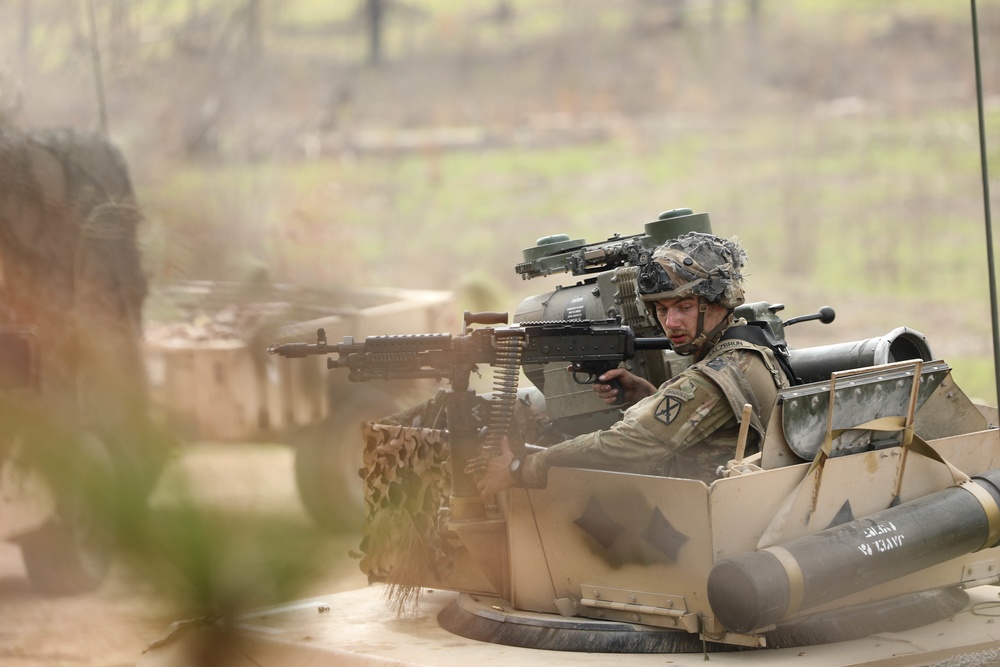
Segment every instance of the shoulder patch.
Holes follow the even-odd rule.
[[[656,420],[666,425],[668,425],[674,421],[680,412],[682,404],[686,400],[680,392],[668,392],[659,402],[654,411],[654,416]]]
[[[708,361],[706,365],[714,370],[719,371],[726,367],[727,362],[722,356],[716,357]]]
[[[685,402],[691,399],[693,395],[694,387],[688,392],[679,389],[669,388],[662,391],[664,396],[673,397],[680,400],[681,402]]]

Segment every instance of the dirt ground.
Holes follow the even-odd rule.
[[[0,663],[7,667],[126,667],[137,663],[148,644],[163,637],[170,623],[178,619],[176,608],[125,566],[116,564],[108,581],[96,592],[78,597],[50,599],[35,594],[29,587],[18,547],[0,542]],[[164,483],[183,474],[191,483],[192,494],[207,505],[239,510],[263,510],[311,526],[299,503],[294,484],[292,450],[283,446],[254,444],[205,444],[193,446],[166,471]],[[347,551],[357,548],[358,538],[353,535],[321,537],[331,554],[343,553],[343,559],[331,561],[318,580],[303,591],[303,597],[365,587],[366,581]],[[152,503],[168,503],[159,490],[152,498]]]

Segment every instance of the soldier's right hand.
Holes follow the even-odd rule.
[[[616,368],[601,374],[593,384],[594,390],[601,399],[608,405],[614,405],[631,404],[655,393],[656,387],[646,380],[634,374],[623,368]],[[616,378],[624,396],[619,399],[619,389],[609,383]]]

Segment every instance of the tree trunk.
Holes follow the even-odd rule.
[[[31,37],[33,22],[31,9],[32,5],[31,0],[22,0],[21,5],[21,31],[19,48],[21,61],[23,66],[27,66],[30,61]]]
[[[131,39],[130,10],[127,0],[113,0],[110,4],[109,31],[108,35],[112,67],[119,67],[131,60]]]
[[[368,62],[372,65],[377,65],[381,63],[382,59],[382,33],[384,26],[384,10],[385,8],[383,0],[365,0],[365,13],[367,20],[367,24],[369,35],[369,55]]]
[[[247,0],[246,11],[246,41],[248,50],[252,57],[256,59],[261,54],[263,41],[262,36],[261,4],[260,0]]]

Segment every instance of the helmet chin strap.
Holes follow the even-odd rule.
[[[729,322],[731,312],[730,310],[710,332],[704,332],[704,325],[705,315],[708,309],[709,304],[705,301],[703,297],[699,297],[699,309],[697,325],[694,338],[688,343],[671,347],[678,354],[684,356],[689,356],[693,354],[697,356],[701,356],[699,353],[708,341],[714,340],[717,335],[722,331]]]

